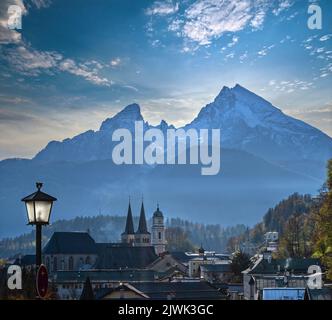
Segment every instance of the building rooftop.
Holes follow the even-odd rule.
[[[309,300],[332,300],[332,288],[323,287],[322,289],[311,289],[307,288],[307,292]]]
[[[32,254],[28,254],[21,257],[18,257],[14,262],[15,265],[26,266],[28,266],[35,265],[36,261],[36,256]]]
[[[85,282],[88,277],[91,282],[106,281],[122,282],[123,281],[133,282],[138,281],[154,281],[155,277],[155,271],[149,270],[125,269],[127,270],[95,270],[73,271],[60,271],[56,272],[56,281],[61,283],[62,282]]]
[[[320,265],[319,259],[310,259],[312,258],[304,259],[295,258],[283,259],[271,259],[270,261],[261,257],[253,263],[247,270],[243,271],[243,273],[252,274],[274,274],[283,273],[287,271],[297,274],[306,274],[309,266],[314,265]]]
[[[150,246],[146,247],[138,247],[125,245],[115,244],[97,244],[99,255],[95,267],[98,269],[107,269],[130,268],[139,268],[137,269],[145,268],[158,258],[155,252],[154,247]]]
[[[97,249],[96,244],[93,238],[86,232],[54,232],[51,238],[47,243],[43,250],[43,254],[97,254]]]
[[[228,263],[217,263],[215,264],[205,264],[200,266],[202,272],[231,272],[231,265]]]
[[[216,258],[222,260],[228,260],[230,259],[230,255],[226,254],[210,252],[205,251],[205,255],[204,258],[198,254],[196,253],[183,252],[179,251],[173,251],[175,252],[170,252],[174,259],[182,263],[187,263],[191,260],[194,259],[198,260],[206,258]]]
[[[149,298],[147,299],[160,300],[165,300],[170,298],[178,300],[220,300],[225,299],[225,296],[214,287],[207,282],[203,281],[199,281],[197,282],[144,282],[132,283],[128,284],[133,287],[139,292],[143,294]],[[115,289],[104,289],[102,295],[98,295],[100,299],[106,296],[111,293]]]

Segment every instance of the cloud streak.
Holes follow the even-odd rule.
[[[72,59],[65,58],[62,54],[54,51],[40,51],[35,49],[28,44],[21,38],[21,34],[17,31],[8,29],[8,15],[7,10],[10,5],[16,5],[22,8],[22,14],[27,14],[28,12],[22,0],[5,0],[0,2],[0,45],[14,45],[9,47],[3,46],[2,51],[3,59],[10,65],[11,69],[25,76],[37,76],[44,73],[48,74],[52,74],[63,71],[82,78],[95,85],[102,86],[110,86],[112,81],[100,75],[98,70],[102,69],[102,65],[96,61],[81,63],[76,62]],[[38,9],[46,8],[51,5],[51,0],[32,0],[31,3]],[[119,65],[120,59],[114,60]],[[113,60],[110,65],[114,66]]]
[[[176,13],[179,9],[179,4],[177,3],[173,3],[173,1],[156,1],[153,5],[145,10],[146,15],[155,15],[164,16]]]
[[[159,0],[145,11],[151,15],[172,15],[168,20],[168,31],[173,32],[179,37],[181,37],[187,42],[192,42],[202,46],[210,45],[214,40],[219,38],[225,33],[230,32],[234,33],[250,27],[254,30],[262,28],[268,13],[272,11],[274,15],[278,15],[283,11],[291,7],[294,4],[288,0],[279,0],[275,1],[265,0],[244,0],[240,1],[234,0],[196,0],[188,6],[184,10],[180,11],[178,5],[168,1],[162,4]]]
[[[20,45],[10,48],[3,49],[4,53],[4,58],[11,67],[12,69],[21,74],[27,76],[38,76],[44,73],[49,74],[54,74],[62,71],[82,78],[95,85],[102,86],[110,86],[113,82],[105,77],[104,77],[99,74],[100,69],[103,67],[101,63],[93,60],[82,63],[78,63],[72,59],[66,58],[60,53],[53,51],[39,51],[33,48],[29,45],[22,42]]]

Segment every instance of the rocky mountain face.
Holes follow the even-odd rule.
[[[234,88],[224,87],[214,101],[202,108],[198,115],[191,123],[186,125],[183,129],[208,129],[217,128],[221,129],[221,148],[243,150],[287,169],[310,175],[315,178],[321,179],[325,173],[324,162],[332,156],[332,139],[321,131],[301,121],[286,115],[280,110],[267,101],[237,84]],[[113,131],[119,128],[126,128],[134,132],[134,121],[144,121],[144,130],[152,128],[159,128],[165,130],[172,127],[163,120],[158,126],[154,127],[144,120],[141,114],[139,105],[133,104],[128,106],[113,117],[105,120],[98,131],[88,131],[77,136],[72,139],[67,139],[61,142],[52,141],[40,152],[36,155],[35,160],[48,161],[86,161],[111,159],[114,145],[111,138]]]
[[[258,156],[270,162],[298,172],[307,174],[321,179],[325,173],[325,168],[323,164],[332,156],[332,139],[321,131],[301,121],[286,115],[280,110],[267,101],[237,84],[234,88],[224,87],[214,101],[203,108],[195,119],[184,128],[221,128],[221,141],[222,147],[243,150]]]

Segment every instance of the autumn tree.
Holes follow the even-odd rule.
[[[330,159],[327,166],[327,173],[326,190],[321,191],[320,197],[322,201],[322,205],[318,211],[315,216],[316,224],[314,240],[315,241],[314,248],[314,252],[313,256],[321,259],[322,263],[327,269],[327,278],[332,280],[332,159]]]

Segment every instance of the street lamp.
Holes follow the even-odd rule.
[[[25,202],[26,207],[28,220],[28,224],[32,225],[36,225],[36,264],[37,268],[41,265],[42,261],[41,243],[42,241],[42,225],[48,225],[52,208],[53,202],[57,200],[57,199],[39,190],[42,188],[43,184],[39,182],[36,183],[37,191],[21,200]]]

